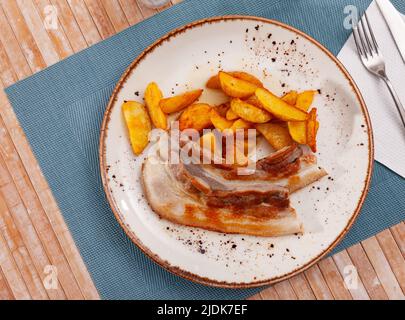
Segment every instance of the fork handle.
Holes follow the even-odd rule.
[[[405,110],[400,100],[398,95],[395,90],[391,82],[387,77],[383,77],[384,80],[390,92],[395,103],[397,109],[402,121],[403,126],[405,127]]]

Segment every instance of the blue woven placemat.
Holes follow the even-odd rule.
[[[212,16],[231,14],[255,15],[282,21],[306,32],[337,54],[350,33],[343,28],[345,5],[356,5],[361,13],[369,4],[371,0],[234,0],[188,0],[167,10],[32,76],[8,88],[6,92],[46,177],[78,247],[102,298],[114,299],[231,299],[247,297],[258,290],[235,290],[217,289],[195,284],[170,274],[149,260],[126,236],[114,218],[104,195],[98,167],[98,157],[99,129],[109,97],[117,81],[131,61],[141,53],[143,49],[170,30],[195,20]],[[405,180],[376,162],[371,188],[360,217],[348,235],[335,250],[341,250],[405,219]],[[405,0],[393,1],[401,11],[405,13]]]

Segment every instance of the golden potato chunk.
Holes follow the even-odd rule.
[[[213,108],[211,111],[210,117],[211,121],[215,128],[221,131],[228,129],[232,126],[234,122],[226,119],[226,118],[223,117]]]
[[[315,95],[317,91],[311,90],[307,90],[309,91],[304,91],[298,94],[296,102],[296,107],[304,111],[308,111],[308,110],[312,103]]]
[[[177,112],[185,108],[195,102],[201,95],[203,91],[202,89],[197,89],[199,90],[195,90],[191,91],[175,96],[169,98],[161,99],[159,105],[162,111],[167,114]]]
[[[251,83],[259,87],[263,86],[262,82],[254,76],[246,72],[240,71],[235,71],[233,72],[226,72],[230,75],[234,77]],[[213,76],[207,81],[206,86],[207,88],[214,89],[221,89],[221,85],[220,83],[219,76],[218,74]]]
[[[294,90],[285,94],[281,99],[285,101],[287,103],[293,106],[295,106],[297,101],[298,95],[297,91],[294,91]],[[304,111],[306,111],[305,109]]]
[[[307,142],[307,122],[305,121],[289,121],[288,124],[288,129],[292,139],[298,143],[302,144],[306,144]]]
[[[163,96],[158,86],[155,82],[150,82],[145,91],[145,101],[152,121],[156,128],[159,128],[165,130],[167,129],[167,118],[161,109],[159,105],[160,101]]]
[[[279,150],[285,147],[293,144],[293,141],[289,133],[287,128],[281,124],[277,123],[267,123],[263,124],[256,124],[256,128],[265,138],[269,143],[275,150]]]
[[[253,124],[242,119],[237,119],[230,128],[230,130],[235,131],[239,129],[248,129],[253,127]]]
[[[309,118],[307,122],[307,143],[313,152],[316,152],[316,138],[317,130],[319,126],[319,122],[317,125],[317,119],[316,121],[317,115],[317,108],[312,108],[309,114]]]
[[[239,118],[239,116],[235,113],[233,112],[231,108],[229,109],[228,110],[226,114],[226,119],[229,120],[235,120]]]
[[[180,116],[179,121],[179,129],[182,130],[190,128],[197,129],[195,130],[200,131],[206,128],[212,127],[211,116],[211,112],[212,108],[210,105],[203,103],[197,103],[193,104],[185,109]]]
[[[255,94],[265,109],[277,118],[286,121],[305,121],[308,117],[307,113],[295,107],[290,105],[284,101],[267,90],[262,88],[258,88],[255,92]]]
[[[244,100],[245,102],[250,104],[258,108],[263,109],[264,109],[264,107],[257,97],[256,95],[253,95],[248,98],[249,99]]]
[[[224,91],[224,93],[231,97],[238,98],[246,98],[254,94],[258,86],[247,81],[236,78],[231,75],[221,71],[219,74],[219,78],[222,90]]]
[[[126,125],[128,129],[129,136],[131,145],[133,152],[137,155],[141,154],[149,142],[149,134],[152,127],[150,118],[146,109],[143,104],[133,101],[126,101],[122,106],[122,110]]]
[[[247,121],[254,123],[263,123],[268,122],[271,118],[271,116],[266,110],[258,108],[246,102],[239,99],[232,99],[231,104],[231,110],[241,118]]]

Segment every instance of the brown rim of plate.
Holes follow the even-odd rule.
[[[116,86],[109,101],[102,123],[100,135],[99,156],[101,176],[106,196],[113,212],[120,225],[134,244],[156,263],[170,272],[176,275],[200,284],[224,288],[231,288],[236,289],[257,287],[272,284],[289,278],[309,268],[316,263],[327,254],[341,241],[353,224],[359,213],[369,189],[373,167],[374,153],[374,144],[371,123],[367,108],[360,92],[354,81],[348,72],[339,60],[327,49],[317,41],[308,35],[297,29],[281,22],[261,17],[238,15],[229,15],[209,18],[196,21],[183,26],[172,31],[160,38],[147,48],[131,63],[122,76]],[[284,28],[297,34],[303,37],[315,45],[325,53],[337,66],[345,76],[349,82],[360,104],[367,124],[369,141],[369,161],[364,188],[353,215],[344,229],[334,241],[324,251],[307,263],[300,267],[284,275],[261,281],[244,283],[233,283],[222,281],[217,281],[185,271],[176,266],[172,266],[169,262],[162,259],[146,247],[134,233],[129,228],[125,223],[111,194],[112,193],[108,185],[107,173],[105,161],[105,141],[107,129],[111,111],[116,100],[117,95],[133,70],[142,60],[146,56],[163,43],[173,37],[195,27],[203,25],[207,23],[222,22],[227,20],[249,20],[272,24]]]

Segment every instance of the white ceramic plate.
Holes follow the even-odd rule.
[[[332,249],[348,230],[359,212],[368,189],[372,167],[373,147],[370,123],[365,105],[352,79],[333,55],[313,39],[299,31],[278,22],[252,17],[225,16],[196,22],[172,32],[155,43],[137,58],[123,76],[112,96],[105,116],[101,134],[100,155],[101,169],[105,190],[115,216],[130,238],[153,260],[170,271],[191,280],[206,284],[233,288],[263,285],[287,278],[307,268]],[[321,125],[318,135],[318,162],[330,173],[328,177],[292,195],[291,200],[306,228],[306,234],[269,238],[217,233],[195,228],[180,226],[161,219],[150,209],[143,195],[140,180],[142,157],[135,157],[131,150],[121,112],[121,106],[124,100],[136,100],[142,102],[145,88],[150,81],[156,81],[166,96],[194,88],[204,88],[205,81],[220,69],[227,70],[243,70],[254,74],[263,81],[266,87],[277,94],[290,90],[320,89],[314,103],[318,110]],[[200,100],[212,103],[220,102],[223,96],[211,90],[206,90]]]

